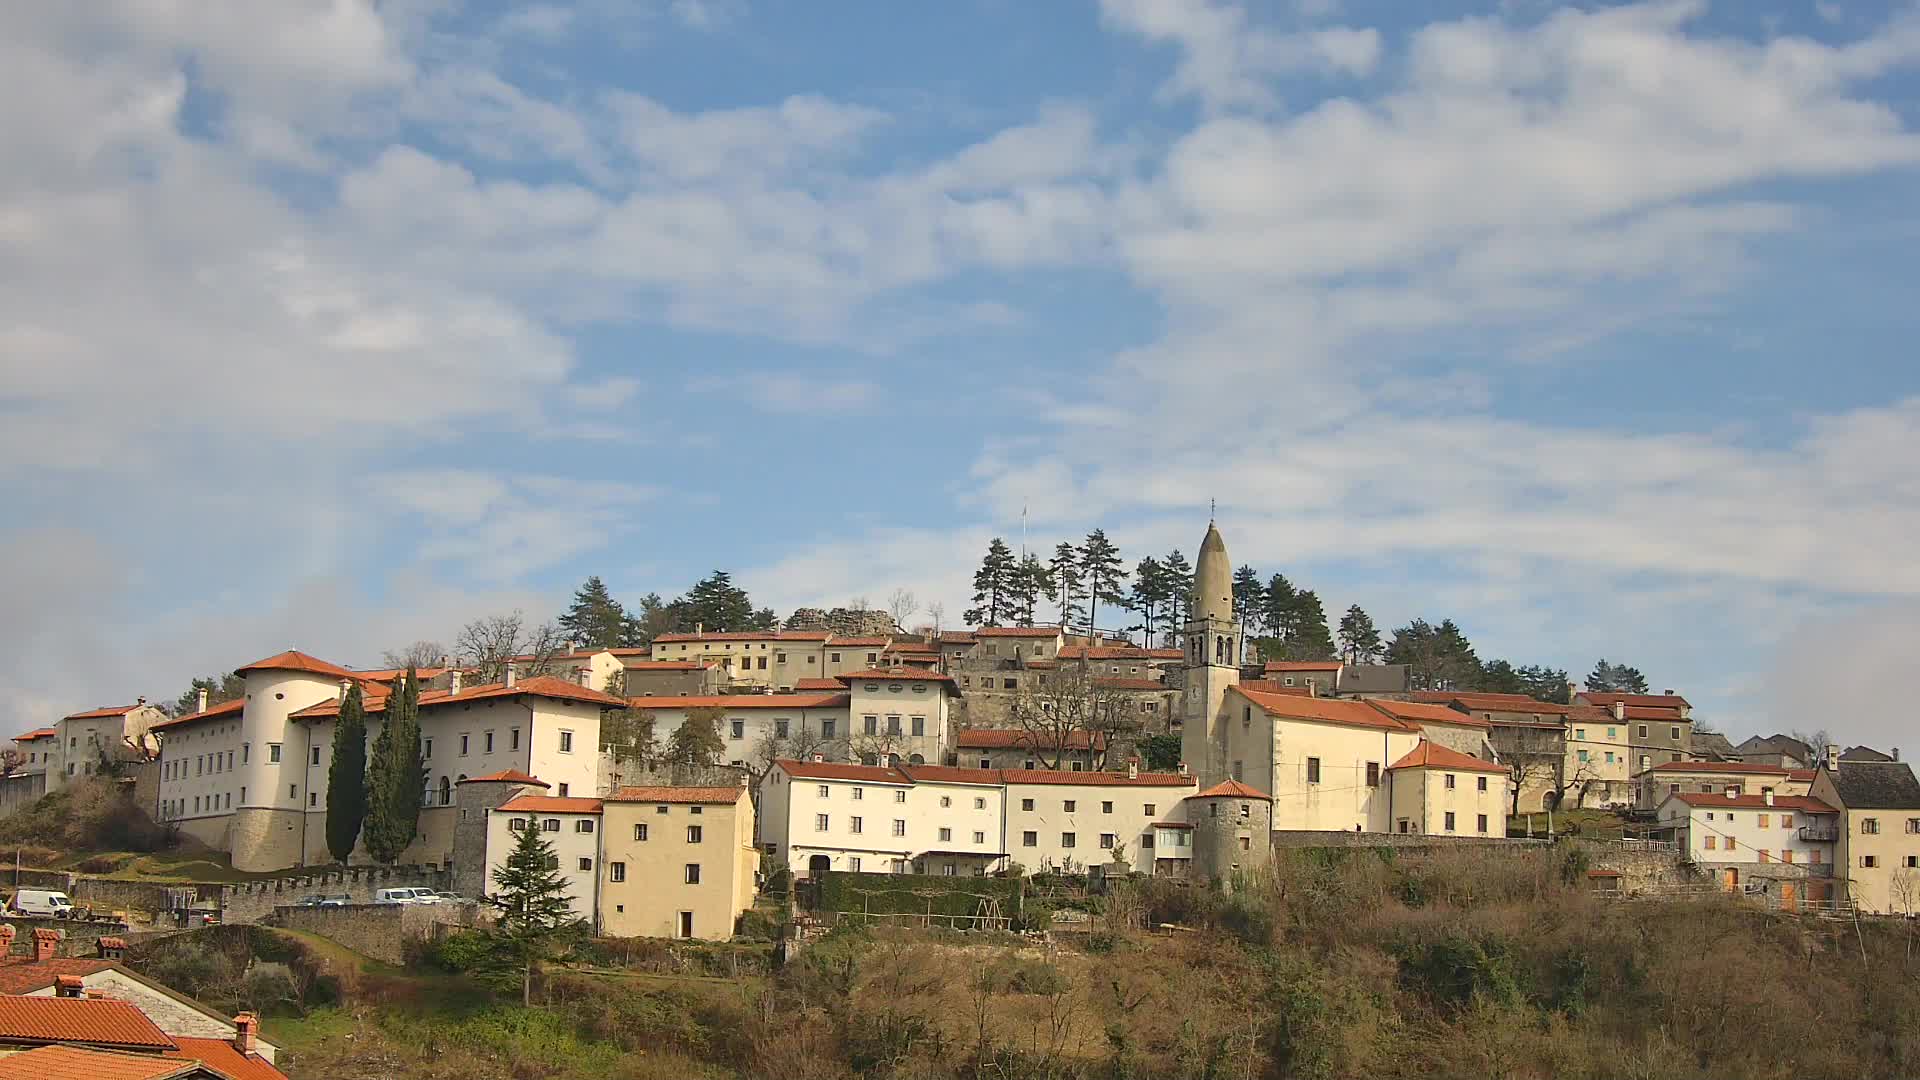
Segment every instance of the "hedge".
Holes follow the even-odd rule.
[[[1021,879],[868,873],[831,871],[819,876],[816,895],[817,909],[825,911],[879,914],[933,914],[959,916],[977,915],[984,898],[998,899],[1001,916],[1012,917],[1020,913],[1024,889]]]

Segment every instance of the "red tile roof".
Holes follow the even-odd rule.
[[[1192,797],[1201,798],[1222,797],[1259,799],[1272,802],[1271,796],[1239,781],[1229,779],[1198,793]]]
[[[552,785],[522,771],[509,769],[486,775],[461,780],[456,783],[502,782],[535,785],[546,788]]]
[[[1391,765],[1390,769],[1436,768],[1502,774],[1507,772],[1506,767],[1490,762],[1481,760],[1423,739],[1416,747]]]
[[[1457,702],[1469,709],[1479,711],[1565,716],[1572,706],[1541,701],[1519,694],[1442,691],[1418,691],[1411,696],[1417,702],[1444,704]]]
[[[130,1002],[109,999],[12,996],[0,998],[0,1042],[71,1042],[103,1047],[158,1050],[174,1048],[176,1043]]]
[[[955,680],[950,675],[921,668],[901,666],[869,669],[838,675],[837,679],[844,683],[855,681],[906,681],[925,682],[929,681],[942,682],[952,684]]]
[[[237,715],[243,711],[245,704],[245,698],[237,698],[232,700],[211,706],[205,711],[191,714],[153,724],[150,729],[154,731],[182,726],[192,723]]]
[[[88,1049],[80,1047],[54,1044],[41,1046],[21,1053],[0,1057],[0,1080],[170,1080],[177,1077],[189,1077],[200,1071],[198,1060],[182,1060],[174,1054],[141,1054]]]
[[[1758,763],[1736,762],[1683,761],[1662,763],[1653,766],[1651,772],[1661,772],[1714,773],[1752,775],[1789,776],[1789,771],[1783,767]]]
[[[1276,681],[1260,679],[1243,679],[1238,684],[1241,688],[1272,694],[1303,696],[1313,696],[1313,690],[1306,686],[1287,686]]]
[[[1677,709],[1668,708],[1627,706],[1622,710],[1626,719],[1665,722],[1669,723],[1682,722],[1690,722],[1690,718],[1681,716]]]
[[[1790,810],[1808,813],[1835,814],[1838,810],[1816,799],[1804,796],[1774,796],[1770,805],[1763,794],[1750,794],[1731,797],[1721,794],[1706,792],[1680,792],[1667,796],[1689,805],[1707,809],[1724,808],[1766,810],[1771,809]]]
[[[848,648],[884,648],[890,644],[892,638],[884,637],[840,637],[836,636],[828,639],[827,644],[830,649],[835,647]]]
[[[962,631],[942,631],[939,635],[939,639],[942,644],[970,644],[976,639],[973,631]]]
[[[378,682],[389,683],[406,673],[407,668],[390,668],[386,669],[365,670],[353,672],[354,679],[364,682]],[[444,667],[422,667],[415,670],[416,677],[424,681],[439,677],[452,669]]]
[[[1232,689],[1270,715],[1284,718],[1400,732],[1410,732],[1417,729],[1408,724],[1369,706],[1365,701],[1272,694],[1233,686]]]
[[[1051,638],[1060,637],[1061,631],[1056,627],[981,627],[972,632],[977,637]]]
[[[957,749],[1031,749],[1042,743],[1051,744],[1057,740],[1050,738],[1039,738],[1022,729],[997,729],[975,728],[958,732],[955,744]],[[1095,733],[1080,730],[1072,730],[1064,733],[1065,748],[1071,750],[1085,750],[1104,747],[1106,742],[1105,732]]]
[[[822,762],[802,762],[782,759],[775,764],[797,779],[826,779],[902,785],[916,781],[988,784],[1046,784],[1050,785],[1183,787],[1195,784],[1195,778],[1188,775],[1143,772],[1131,778],[1125,772],[1007,769],[974,769],[921,765],[903,765],[891,767]]]
[[[741,641],[803,641],[826,642],[831,636],[826,630],[796,631],[709,632],[705,633],[675,633],[658,635],[653,640],[654,644],[665,643],[726,642]]]
[[[1817,769],[1792,769],[1788,771],[1789,780],[1810,782],[1817,776]]]
[[[623,787],[603,801],[612,802],[718,805],[732,805],[738,803],[745,788],[737,787],[647,786]]]
[[[956,783],[997,786],[1001,783],[1000,770],[932,765],[917,765],[908,764],[898,766],[900,771],[916,782],[933,782]]]
[[[1339,671],[1343,665],[1338,661],[1278,661],[1265,663],[1263,670],[1268,673],[1279,672],[1318,671]]]
[[[1413,702],[1385,699],[1370,698],[1365,700],[1372,706],[1402,721],[1417,726],[1427,723],[1469,727],[1490,731],[1492,725],[1486,720],[1439,705],[1421,702]]]
[[[1157,679],[1117,677],[1095,677],[1092,681],[1095,686],[1102,689],[1145,691],[1163,691],[1170,688]]]
[[[918,641],[890,641],[886,651],[901,653],[918,653],[937,654],[938,650],[934,643]]]
[[[256,670],[284,670],[331,676],[337,678],[359,678],[363,675],[296,650],[289,650],[235,669],[236,675]]]
[[[222,1039],[194,1037],[175,1037],[180,1049],[163,1053],[162,1057],[195,1060],[234,1080],[287,1080],[286,1074],[258,1054],[244,1055],[229,1041]]]
[[[54,958],[44,962],[36,961],[30,957],[14,957],[0,963],[0,995],[23,995],[52,986],[60,976],[73,976],[83,978],[114,967],[114,961],[94,958]]]
[[[829,677],[825,678],[803,678],[796,681],[794,688],[796,692],[817,691],[823,691],[837,693],[844,691],[844,686],[838,679]]]
[[[107,707],[101,707],[69,715],[64,718],[68,720],[99,719],[121,717],[143,706],[143,703],[123,706]]]
[[[454,694],[449,690],[429,690],[420,694],[419,707],[425,708],[483,700],[528,696],[621,708],[627,707],[627,700],[552,676],[542,675],[518,678],[511,688],[502,683],[463,687],[459,694]],[[336,697],[290,714],[293,719],[310,719],[334,717],[339,714],[340,700]],[[389,693],[369,687],[363,690],[363,707],[368,714],[384,713]]]
[[[1690,708],[1690,704],[1684,697],[1677,694],[1635,694],[1604,692],[1590,692],[1584,691],[1577,695],[1597,706],[1609,707],[1617,701],[1631,707],[1648,707],[1672,709],[1682,707]]]
[[[823,779],[898,784],[907,784],[912,781],[897,768],[846,763],[802,761],[782,759],[774,763],[793,777],[805,779]]]
[[[1006,783],[1093,786],[1124,786],[1187,787],[1197,784],[1197,778],[1191,775],[1141,772],[1133,778],[1124,772],[1075,772],[1067,770],[1041,770],[1008,769],[1000,770]]]
[[[56,736],[57,732],[51,728],[40,728],[15,737],[14,741],[19,742],[31,741],[43,738],[51,738]]]
[[[596,798],[562,797],[522,794],[499,806],[499,811],[512,812],[543,813],[598,814],[602,809],[602,800]]]
[[[740,695],[632,697],[626,700],[628,707],[642,710],[661,709],[715,708],[730,711],[756,709],[775,709],[844,708],[850,703],[850,695],[843,690],[837,693],[750,694]]]

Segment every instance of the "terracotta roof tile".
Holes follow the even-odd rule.
[[[356,678],[360,676],[355,672],[296,650],[289,650],[235,669],[236,675],[255,670],[284,670],[331,676],[335,678]]]
[[[842,674],[836,677],[842,682],[863,681],[905,681],[954,683],[953,677],[947,674],[914,667],[898,666],[889,668],[877,668]]]
[[[1439,705],[1421,702],[1412,702],[1389,699],[1367,698],[1367,703],[1393,717],[1416,726],[1426,723],[1460,726],[1490,731],[1492,725],[1486,720]]]
[[[1226,797],[1259,799],[1271,802],[1271,796],[1239,781],[1230,779],[1197,793],[1196,798]]]
[[[972,631],[975,637],[1047,638],[1061,637],[1061,631],[1055,627],[982,627]]]
[[[497,808],[503,812],[597,814],[602,811],[602,800],[597,798],[561,797],[523,794],[515,797]]]
[[[420,694],[419,705],[422,709],[474,701],[528,696],[621,708],[627,707],[627,700],[552,676],[541,675],[519,678],[511,688],[502,683],[463,687],[458,695],[446,690],[429,690]],[[334,717],[339,714],[340,700],[336,697],[290,714],[293,719],[310,719]],[[363,707],[368,714],[384,712],[389,694],[368,689],[363,691]]]
[[[210,707],[204,711],[153,724],[150,729],[155,731],[182,726],[203,721],[235,716],[243,712],[245,704],[244,698],[237,698]]]
[[[892,639],[888,637],[843,637],[834,636],[827,640],[827,648],[885,648],[890,644]]]
[[[181,1049],[163,1053],[163,1057],[196,1060],[235,1080],[287,1080],[286,1074],[258,1054],[242,1055],[232,1043],[223,1039],[192,1037],[175,1037]]]
[[[71,720],[94,719],[102,719],[124,716],[142,707],[143,703],[130,705],[107,707],[101,707],[68,715],[64,719]]]
[[[991,768],[987,769],[932,765],[907,765],[898,766],[900,771],[916,782],[934,782],[957,783],[997,786],[1001,783],[1000,770]]]
[[[1480,711],[1564,716],[1572,706],[1541,701],[1519,694],[1443,691],[1418,691],[1411,696],[1415,702],[1443,704],[1457,702],[1469,709]]]
[[[653,640],[654,644],[665,643],[727,642],[738,641],[801,641],[824,642],[831,638],[829,632],[823,630],[783,631],[676,633],[658,635]]]
[[[628,707],[639,710],[713,708],[729,711],[760,709],[821,709],[847,707],[851,696],[843,689],[837,693],[810,693],[636,697],[627,699]]]
[[[1094,772],[1088,771],[1007,769],[1000,770],[1007,784],[1025,784],[1105,786],[1186,787],[1197,784],[1196,777],[1186,774],[1141,772],[1134,778],[1123,772]]]
[[[705,787],[685,786],[638,786],[621,788],[603,801],[609,802],[671,804],[730,805],[738,803],[745,788],[709,786]]]
[[[1023,729],[1002,729],[972,728],[957,733],[955,745],[959,749],[1032,749],[1041,741],[1052,743],[1053,739],[1041,740]],[[1104,747],[1106,742],[1105,734],[1088,732],[1083,730],[1072,730],[1065,733],[1065,748],[1071,750],[1085,750]]]
[[[519,770],[510,769],[486,775],[461,780],[456,783],[504,782],[539,786],[543,788],[552,787],[548,783]]]
[[[1661,763],[1653,766],[1651,771],[1661,773],[1714,773],[1752,775],[1788,776],[1788,770],[1783,767],[1756,763],[1736,762],[1682,761]]]
[[[794,688],[796,692],[821,691],[832,693],[839,693],[844,691],[844,686],[838,679],[829,677],[825,678],[803,678],[796,681]]]
[[[1263,671],[1268,672],[1331,671],[1340,671],[1343,665],[1337,661],[1277,661],[1265,663]]]
[[[1243,679],[1237,685],[1245,689],[1274,694],[1301,696],[1314,696],[1313,690],[1305,686],[1288,686],[1272,680],[1256,679]]]
[[[1271,694],[1239,687],[1230,687],[1270,715],[1285,718],[1391,731],[1411,732],[1417,729],[1404,722],[1371,707],[1364,701]]]
[[[1689,702],[1682,696],[1675,694],[1637,694],[1583,691],[1578,696],[1597,706],[1609,707],[1617,701],[1631,707],[1645,707],[1666,708],[1691,707]]]
[[[357,681],[390,683],[407,672],[406,668],[391,668],[358,671],[353,672],[353,676]],[[440,677],[453,669],[444,667],[424,667],[416,669],[415,676],[424,681]]]
[[[1058,655],[1063,659],[1114,660],[1127,660],[1184,659],[1184,653],[1178,649],[1149,649],[1136,646],[1106,646],[1090,647],[1082,645],[1070,645],[1062,647]]]
[[[803,761],[780,759],[775,764],[792,777],[807,779],[824,779],[907,785],[911,780],[897,768],[881,766],[871,766],[848,763]]]
[[[1747,794],[1731,797],[1721,794],[1706,792],[1680,792],[1667,796],[1692,806],[1708,809],[1723,808],[1766,810],[1771,809],[1790,810],[1808,813],[1838,813],[1837,809],[1819,800],[1804,796],[1775,796],[1769,804],[1763,794]]]
[[[0,963],[0,995],[23,995],[52,986],[59,976],[74,976],[83,978],[114,967],[113,961],[95,958],[56,958],[40,963],[29,957],[14,957]]]
[[[31,741],[43,738],[51,738],[56,736],[57,732],[51,728],[40,728],[15,737],[14,741],[19,742]]]
[[[44,1045],[24,1052],[0,1057],[0,1080],[171,1080],[176,1077],[190,1077],[199,1069],[199,1061],[182,1059],[172,1054],[133,1053],[99,1050],[63,1045]]]
[[[1389,769],[1435,768],[1504,774],[1508,771],[1504,766],[1477,758],[1422,739],[1416,747],[1391,765]]]
[[[158,1050],[175,1048],[174,1040],[159,1029],[140,1009],[126,1001],[107,999],[13,996],[0,998],[0,1042],[71,1042],[103,1047]]]

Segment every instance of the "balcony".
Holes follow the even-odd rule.
[[[1837,826],[1829,825],[1810,825],[1800,827],[1797,834],[1800,840],[1806,842],[1832,842],[1837,841],[1839,833]]]

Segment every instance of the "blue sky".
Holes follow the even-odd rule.
[[[0,477],[0,711],[24,727],[83,705],[174,693],[189,677],[295,645],[354,665],[492,610],[550,614],[589,572],[625,596],[675,593],[718,565],[778,610],[910,591],[956,618],[984,541],[1018,534],[1023,505],[1035,547],[1104,526],[1130,558],[1196,545],[1213,499],[1235,559],[1316,587],[1332,612],[1359,602],[1385,626],[1453,616],[1487,655],[1587,670],[1599,656],[1634,663],[1732,733],[1802,727],[1895,746],[1912,725],[1878,704],[1905,678],[1919,633],[1920,371],[1913,356],[1920,11],[1903,2],[1411,5],[1357,0],[1108,0],[920,6],[692,1],[555,5],[276,0],[249,4],[57,4],[12,17],[0,59]]]

